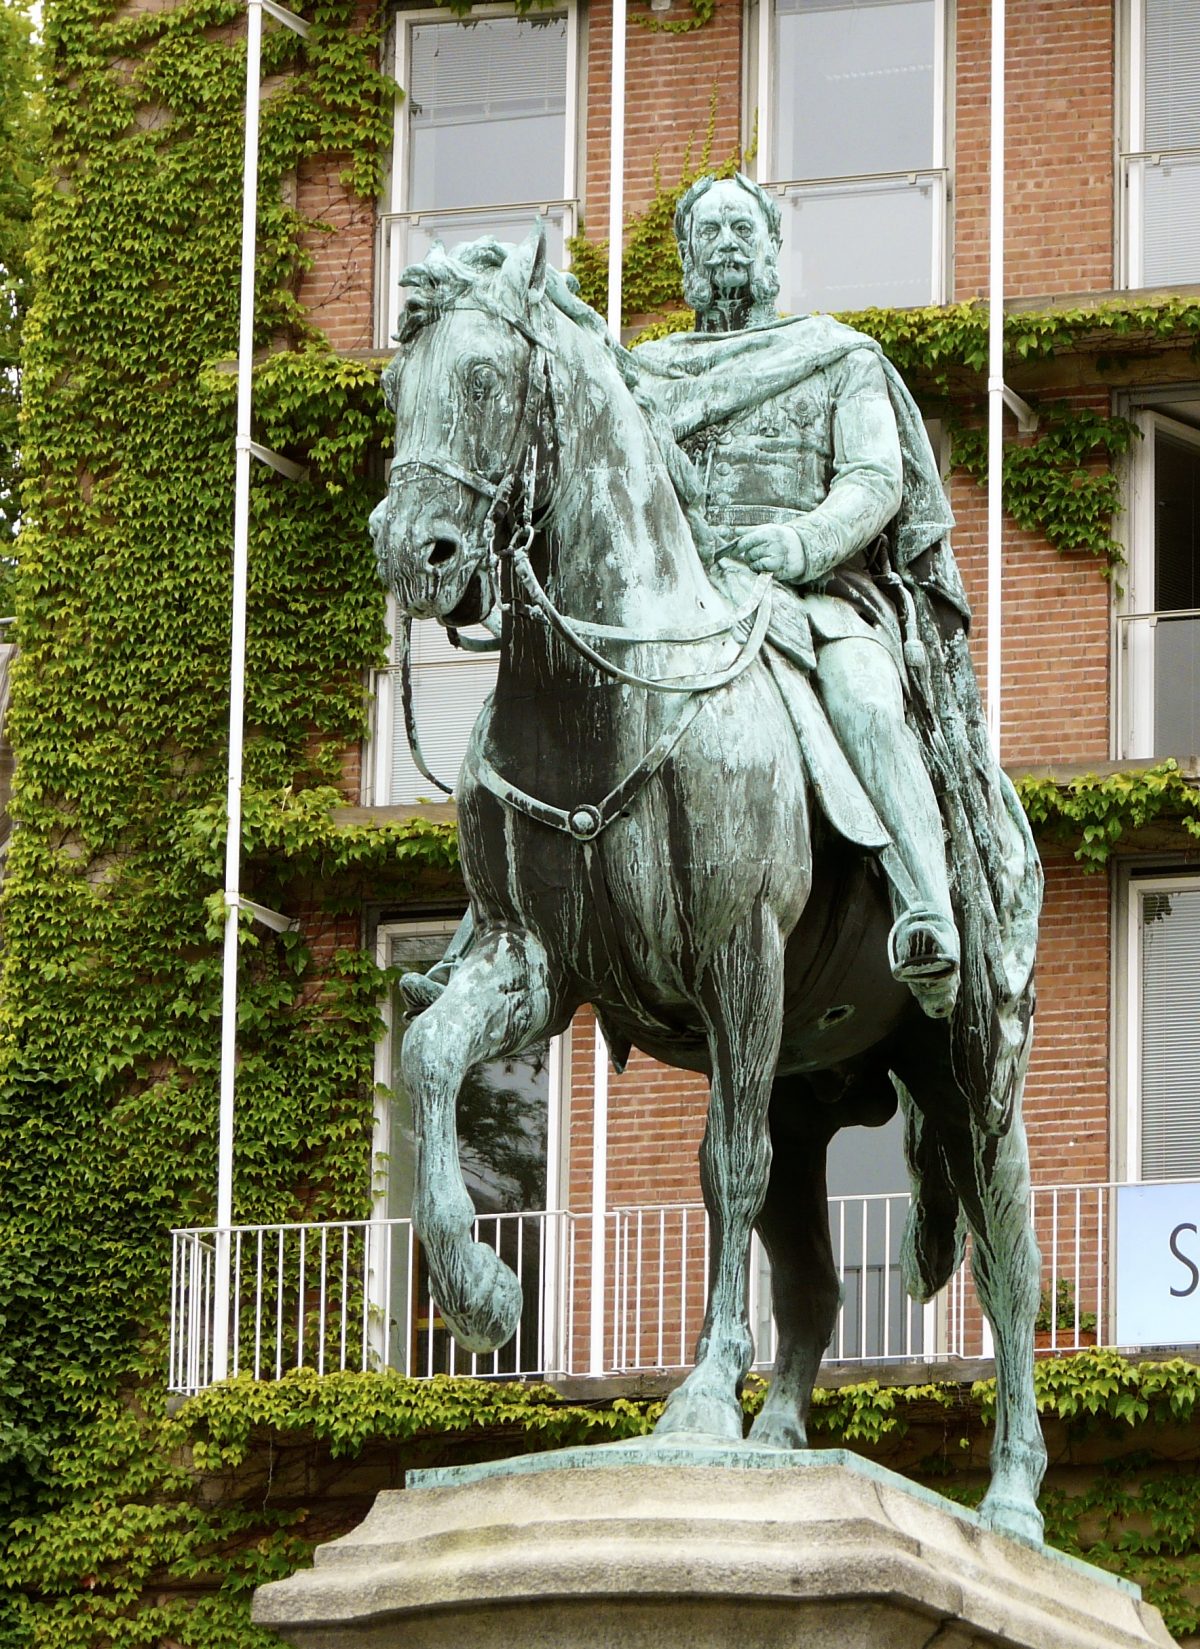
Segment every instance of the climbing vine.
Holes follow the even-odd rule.
[[[1177,822],[1188,835],[1200,840],[1200,790],[1184,776],[1173,758],[1152,766],[1102,775],[1083,775],[1064,784],[1045,778],[1024,777],[1017,781],[1017,791],[1035,831],[1049,839],[1074,846],[1076,858],[1089,870],[1103,869],[1125,836],[1159,820]]]
[[[38,188],[30,266],[36,295],[25,325],[22,448],[26,476],[16,600],[21,646],[9,722],[20,752],[1,914],[0,1105],[5,1187],[0,1222],[0,1645],[254,1644],[240,1598],[298,1547],[237,1543],[248,1514],[204,1507],[173,1462],[162,1393],[169,1227],[212,1220],[221,956],[213,910],[221,880],[234,414],[227,360],[235,353],[244,53],[237,0],[183,0],[169,8],[133,10],[112,0],[57,0],[44,13],[47,178]],[[313,334],[297,295],[309,255],[291,181],[308,166],[331,165],[365,200],[377,197],[395,91],[376,69],[382,25],[348,0],[312,0],[306,41],[267,21],[258,259],[259,437],[307,465],[298,484],[258,468],[252,490],[246,733],[246,893],[301,918],[301,932],[274,935],[246,920],[242,928],[236,1217],[253,1220],[364,1214],[369,1203],[373,1061],[383,980],[342,911],[362,898],[361,877],[398,894],[444,884],[454,865],[453,835],[426,825],[339,829],[333,812],[349,788],[340,762],[365,729],[368,671],[383,659],[383,604],[364,531],[387,427],[374,373],[337,360]]]

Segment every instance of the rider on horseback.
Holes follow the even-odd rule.
[[[780,212],[774,201],[745,176],[720,181],[708,176],[691,185],[674,217],[687,299],[696,312],[697,331],[638,349],[639,398],[663,416],[698,472],[701,512],[717,533],[721,555],[770,574],[797,593],[815,648],[814,685],[840,745],[892,841],[880,854],[890,885],[895,921],[889,945],[892,970],[933,1018],[950,1014],[958,990],[960,943],[951,903],[942,819],[920,743],[905,718],[917,637],[907,632],[905,603],[896,589],[894,544],[885,536],[902,507],[908,470],[937,474],[923,429],[873,341],[821,316],[781,324],[774,302],[779,290]],[[951,523],[944,504],[931,529],[940,540]],[[908,442],[902,441],[897,412],[906,416]],[[944,592],[961,607],[961,590]]]

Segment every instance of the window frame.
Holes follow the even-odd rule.
[[[920,178],[935,177],[938,197],[932,215],[930,266],[933,277],[929,306],[946,303],[952,290],[952,231],[953,175],[949,157],[953,151],[953,77],[950,71],[953,49],[953,15],[950,0],[934,0],[934,92],[933,153],[930,166],[884,173],[857,173],[838,176],[778,180],[769,176],[774,144],[771,59],[775,10],[774,0],[747,0],[743,79],[744,88],[743,150],[754,149],[753,178],[773,196],[783,198],[789,189],[906,178],[915,183]]]
[[[376,346],[389,349],[399,310],[396,260],[391,253],[389,228],[394,223],[433,220],[444,214],[442,209],[423,209],[416,213],[407,204],[409,132],[407,86],[411,28],[414,24],[435,23],[445,25],[521,15],[516,5],[498,0],[485,0],[461,14],[450,15],[444,6],[398,7],[393,13],[384,57],[402,94],[395,99],[391,156],[383,199],[377,218]],[[561,207],[564,221],[564,241],[577,231],[578,181],[582,173],[580,146],[582,87],[579,0],[562,0],[544,15],[562,14],[567,22],[566,91],[563,193],[559,199],[508,202],[491,210],[528,208],[531,215]],[[470,206],[444,210],[446,216],[458,216],[473,210]]]
[[[402,619],[394,596],[387,592],[385,621],[389,662],[370,671],[369,691],[370,699],[367,733],[363,747],[360,785],[364,806],[418,807],[418,801],[390,803],[391,777],[391,757],[399,718],[403,715],[398,665],[391,662]],[[435,668],[453,668],[460,662],[478,661],[480,655],[463,651],[450,663],[439,663]],[[439,772],[436,758],[430,758],[433,771],[446,782],[456,781],[459,775]],[[431,799],[441,804],[453,798],[438,791]],[[414,674],[426,666],[416,663],[413,667]],[[496,658],[499,669],[499,652],[491,655]],[[432,624],[436,620],[413,621]]]
[[[1124,863],[1117,868],[1115,943],[1117,953],[1114,974],[1116,1003],[1114,1016],[1115,1042],[1113,1068],[1117,1090],[1112,1108],[1114,1127],[1111,1145],[1116,1180],[1129,1184],[1187,1182],[1195,1176],[1183,1175],[1146,1181],[1142,1175],[1141,1036],[1142,923],[1140,901],[1142,894],[1200,891],[1200,869],[1175,861],[1144,864]]]
[[[1143,438],[1134,443],[1125,466],[1125,506],[1118,530],[1127,554],[1128,577],[1113,606],[1113,756],[1115,760],[1148,760],[1168,754],[1154,750],[1155,703],[1153,629],[1138,633],[1138,621],[1151,619],[1159,611],[1155,605],[1155,442],[1160,431],[1200,452],[1200,430],[1157,410],[1155,402],[1189,400],[1188,385],[1178,385],[1147,392],[1142,398],[1120,397],[1116,409],[1138,427]]]
[[[1124,0],[1120,13],[1116,160],[1114,186],[1117,199],[1114,219],[1117,241],[1115,265],[1120,290],[1155,290],[1144,282],[1143,189],[1137,162],[1157,163],[1159,157],[1194,158],[1200,165],[1200,145],[1176,149],[1145,148],[1144,0]]]

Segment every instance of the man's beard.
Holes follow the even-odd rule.
[[[754,308],[773,305],[780,289],[778,270],[773,261],[759,260],[752,266],[749,281],[745,286],[723,290],[718,287],[690,245],[682,257],[684,301],[699,314],[705,314],[720,305],[738,305]]]

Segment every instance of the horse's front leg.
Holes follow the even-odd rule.
[[[416,1176],[412,1223],[425,1246],[435,1299],[456,1340],[464,1349],[484,1353],[505,1344],[515,1331],[521,1311],[521,1285],[493,1249],[473,1239],[474,1206],[464,1183],[458,1157],[456,1101],[464,1077],[472,1067],[488,1059],[521,1051],[547,1033],[552,1013],[547,958],[539,942],[524,932],[494,931],[480,935],[439,998],[406,1030],[401,1057],[403,1079],[412,1098],[416,1139]]]
[[[744,1432],[739,1390],[752,1362],[753,1343],[748,1320],[747,1287],[751,1235],[766,1195],[771,1156],[767,1115],[781,1038],[783,942],[776,922],[760,902],[713,958],[702,983],[698,1002],[706,1022],[712,1073],[707,1125],[701,1152],[701,1180],[711,1228],[709,1301],[692,1371],[671,1396],[656,1429],[656,1435],[695,1434],[740,1442]]]

